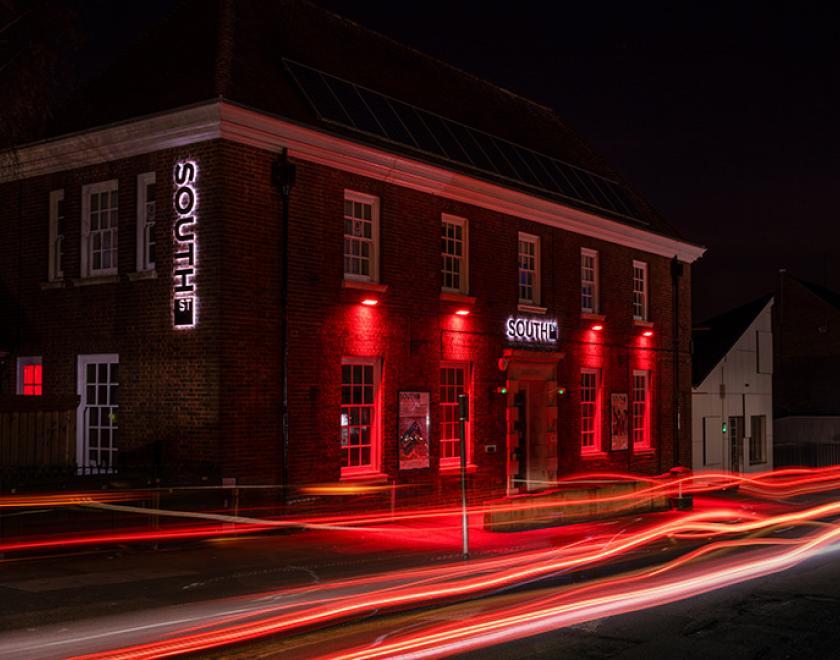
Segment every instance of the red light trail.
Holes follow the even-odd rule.
[[[442,631],[419,634],[346,657],[379,657],[406,652],[439,655],[531,634],[579,620],[637,609],[682,598],[786,568],[808,557],[839,538],[840,528],[833,526],[797,539],[732,539],[734,535],[768,533],[784,526],[799,525],[811,529],[816,521],[840,515],[840,501],[768,516],[731,509],[720,509],[686,514],[610,536],[604,535],[558,548],[518,553],[490,559],[423,568],[341,582],[347,595],[317,599],[290,613],[288,604],[247,613],[250,618],[259,614],[260,620],[241,622],[242,616],[213,620],[205,631],[184,631],[177,637],[87,656],[93,658],[151,658],[194,652],[271,635],[287,635],[377,612],[444,603],[480,594],[490,594],[508,587],[624,557],[660,541],[676,538],[713,541],[662,567],[637,575],[598,582],[599,595],[558,603],[550,599],[538,601],[517,612],[475,621]],[[698,559],[722,549],[748,547],[750,554],[721,564],[695,566]],[[326,594],[334,585],[323,583],[318,587]],[[684,571],[690,572],[670,577],[676,568]],[[653,581],[640,586],[634,584],[642,579]],[[755,557],[756,548],[764,553]],[[572,596],[585,593],[572,591]]]
[[[460,507],[446,507],[405,509],[399,513],[385,511],[350,515],[292,516],[280,519],[126,506],[112,502],[148,497],[151,491],[105,492],[71,494],[19,495],[0,497],[0,507],[65,506],[80,505],[144,515],[214,521],[218,525],[187,525],[145,530],[136,529],[80,535],[61,534],[34,538],[25,538],[0,544],[0,552],[9,553],[18,551],[117,543],[167,541],[232,536],[283,528],[332,530],[370,529],[376,525],[386,525],[392,528],[394,524],[446,518],[460,514]],[[695,495],[736,488],[758,498],[783,501],[794,497],[840,489],[840,467],[818,469],[790,469],[751,475],[716,472],[693,474],[672,478],[652,477],[615,473],[594,473],[578,475],[556,481],[555,486],[560,489],[605,482],[638,482],[649,484],[632,492],[562,500],[527,496],[514,498],[509,502],[471,506],[468,511],[471,516],[523,510],[539,517],[541,511],[595,504],[608,504],[610,513],[618,514],[653,496],[670,497],[678,494]],[[305,487],[306,492],[325,495],[345,495],[389,490],[396,487],[359,484],[327,484]]]

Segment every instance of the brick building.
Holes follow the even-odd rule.
[[[458,479],[457,395],[469,394],[468,446],[470,489],[483,495],[542,489],[563,473],[611,469],[652,473],[690,462],[690,265],[704,250],[682,238],[549,110],[304,2],[221,2],[186,2],[61,114],[49,134],[8,154],[0,176],[0,276],[4,362],[0,411],[72,410],[75,420],[73,460],[83,473],[153,466],[251,483],[318,483],[349,479],[389,479],[437,495]],[[283,241],[283,197],[277,185],[277,156],[283,148],[297,171],[288,199],[288,240]],[[287,328],[288,438],[282,432],[283,328]],[[288,303],[281,285],[287,257]]]

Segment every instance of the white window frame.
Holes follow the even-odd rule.
[[[77,466],[80,472],[85,472],[87,468],[92,467],[89,457],[89,438],[87,434],[86,415],[87,393],[86,389],[87,383],[86,374],[88,365],[107,363],[110,370],[110,365],[115,364],[119,365],[119,354],[79,354],[77,358],[77,393],[79,397],[79,404],[77,411],[76,431],[77,435]],[[97,467],[97,473],[108,473],[116,471],[115,460],[119,447],[112,444],[111,453],[111,465],[107,468]],[[119,431],[119,423],[112,427],[114,431]],[[119,403],[113,408],[120,408]],[[116,384],[119,390],[119,379]]]
[[[602,400],[601,387],[602,383],[601,370],[598,368],[580,368],[580,376],[587,375],[594,375],[595,383],[594,389],[595,391],[593,425],[593,444],[590,446],[585,446],[583,442],[584,435],[583,422],[583,388],[579,381],[579,387],[581,394],[579,404],[580,436],[580,452],[582,456],[593,455],[603,453],[602,422]]]
[[[379,282],[380,224],[380,202],[379,197],[351,190],[345,190],[342,202],[342,267],[344,271],[344,279],[360,281]],[[369,275],[349,273],[344,269],[344,256],[343,240],[350,235],[344,233],[343,227],[344,217],[343,206],[345,201],[352,201],[371,205],[371,221],[372,225],[371,238],[371,247]],[[350,237],[356,239],[359,237]]]
[[[444,403],[442,395],[439,399],[440,411],[439,444],[440,448],[439,469],[451,469],[460,466],[460,450],[459,446],[454,457],[443,457],[444,438],[443,434],[444,414],[444,407],[454,408],[456,415],[455,429],[459,428],[457,416],[459,408],[458,401]],[[439,382],[442,369],[462,369],[464,376],[463,391],[468,397],[468,404],[472,406],[471,364],[468,362],[442,361],[439,368]],[[466,423],[466,435],[467,463],[471,465],[473,461],[472,438],[472,431],[469,419]],[[439,383],[440,394],[443,390],[443,383]],[[459,436],[456,445],[460,442]],[[469,418],[473,418],[470,413]]]
[[[119,221],[118,219],[115,235],[114,253],[116,257],[113,264],[108,268],[93,270],[90,238],[91,232],[90,228],[91,196],[105,192],[118,192],[118,180],[113,179],[83,186],[82,191],[82,220],[81,243],[81,277],[97,277],[117,274],[118,270]],[[119,203],[117,209],[117,215],[119,219]]]
[[[599,301],[600,297],[599,251],[587,248],[581,248],[581,311],[585,313],[598,314],[600,309]],[[584,280],[584,258],[591,258],[593,261],[593,280]],[[583,292],[585,284],[591,284],[592,290],[591,294],[592,304],[588,309],[584,304],[583,299]]]
[[[541,248],[540,237],[519,231],[517,245],[517,295],[520,304],[540,306],[541,296]],[[523,270],[521,266],[521,257],[520,242],[532,243],[534,246],[534,273],[532,290],[533,294],[531,299],[521,297],[520,283]]]
[[[16,375],[17,379],[16,384],[16,394],[23,396],[43,396],[43,373],[42,356],[27,356],[25,357],[18,357],[16,365]],[[24,366],[42,366],[41,394],[24,394]]]
[[[64,189],[50,191],[49,198],[49,251],[48,280],[52,282],[60,280],[64,278],[63,265],[63,242],[64,238],[63,234],[59,234],[60,224],[64,216],[59,215],[59,209],[60,205],[64,200]]]
[[[156,265],[150,258],[149,249],[151,243],[150,239],[154,230],[156,222],[157,209],[155,209],[155,216],[149,221],[149,204],[155,204],[155,200],[147,200],[147,186],[156,183],[156,173],[153,171],[139,174],[137,178],[136,213],[136,268],[137,272],[155,271]]]
[[[350,356],[341,358],[341,367],[359,365],[373,367],[373,419],[371,423],[371,456],[369,465],[357,466],[347,466],[341,465],[341,479],[380,473],[382,452],[382,418],[384,413],[382,409],[381,386],[381,359],[377,357],[357,357]],[[340,434],[341,424],[339,424],[339,447],[340,445]],[[344,406],[339,395],[340,407]],[[343,378],[341,378],[340,387],[343,387]],[[340,463],[343,463],[343,455]],[[340,447],[342,452],[345,450]]]
[[[633,316],[634,320],[638,320],[645,321],[649,320],[649,292],[650,288],[649,279],[649,267],[647,262],[636,260],[633,261],[633,287],[632,285],[633,298],[632,302],[633,308]],[[642,291],[637,291],[636,286],[636,271],[640,269],[643,273],[642,284],[643,284]],[[636,309],[636,296],[638,293],[641,297],[641,315],[637,314]]]
[[[633,370],[632,374],[630,410],[630,426],[631,440],[634,451],[644,451],[652,449],[651,436],[651,427],[650,423],[651,415],[651,376],[649,370]],[[637,442],[636,435],[636,418],[637,420],[636,409],[637,402],[636,395],[636,378],[644,378],[644,398],[641,403],[644,407],[641,431],[641,441]]]
[[[455,225],[461,228],[461,253],[460,257],[443,251],[443,245],[441,248],[441,271],[442,283],[441,287],[442,291],[467,295],[469,291],[469,224],[467,219],[462,217],[446,214],[441,214],[441,227],[447,224]],[[460,278],[458,287],[448,287],[444,286],[443,278],[445,271],[443,262],[445,258],[460,259]]]

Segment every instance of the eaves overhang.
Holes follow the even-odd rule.
[[[34,177],[158,151],[220,139],[276,152],[285,146],[292,157],[539,223],[638,250],[691,263],[704,255],[705,247],[636,227],[517,190],[355,141],[223,100],[213,101],[27,145],[0,156],[0,183]]]

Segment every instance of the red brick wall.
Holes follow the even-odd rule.
[[[672,466],[672,296],[670,260],[306,162],[300,162],[290,208],[290,473],[291,484],[337,481],[340,474],[339,416],[341,356],[364,355],[382,357],[383,472],[424,495],[449,501],[457,477],[438,475],[438,369],[442,358],[472,362],[472,432],[476,469],[469,479],[483,494],[506,485],[506,399],[492,391],[505,380],[496,363],[504,349],[504,321],[517,310],[517,231],[541,236],[543,304],[560,327],[558,382],[569,390],[558,402],[560,472],[611,469],[657,472]],[[270,177],[272,153],[226,142],[213,142],[0,186],[0,235],[2,296],[15,311],[6,323],[17,335],[16,354],[43,354],[46,396],[66,397],[75,393],[75,355],[88,352],[118,352],[121,360],[121,441],[127,451],[146,450],[159,439],[171,460],[211,461],[221,473],[247,483],[278,483],[282,473],[280,418],[280,202]],[[47,278],[48,191],[64,187],[67,221],[65,273],[78,277],[81,185],[116,177],[120,179],[120,283],[42,291],[39,284]],[[608,444],[609,393],[630,391],[630,373],[648,358],[653,375],[652,453],[636,456],[610,451],[598,459],[580,459],[578,371],[592,352],[601,354],[604,398],[603,439]],[[200,237],[200,325],[195,331],[173,333],[171,326],[171,172],[174,160],[190,156],[199,161]],[[360,292],[342,288],[342,213],[345,188],[381,197],[381,281],[389,286],[375,309],[359,306]],[[470,294],[478,298],[469,317],[454,317],[452,305],[440,301],[440,215],[443,211],[469,219]],[[430,390],[432,401],[432,469],[398,473],[396,451],[397,391]],[[135,176],[153,169],[158,173],[158,279],[128,282],[125,273],[134,270]],[[606,315],[605,330],[594,340],[579,312],[579,256],[582,245],[600,251],[601,311]],[[656,333],[643,351],[631,309],[632,259],[650,263],[650,315]],[[687,266],[681,289],[681,389],[686,407],[690,388],[690,278]],[[682,463],[689,461],[690,410],[682,410]],[[3,397],[12,397],[14,360],[8,360],[2,382]]]
[[[222,172],[217,165],[219,144],[205,144],[141,156],[0,185],[0,303],[3,307],[2,331],[12,352],[3,368],[0,395],[7,404],[15,401],[15,358],[19,355],[42,355],[44,368],[44,399],[62,405],[76,400],[76,358],[81,353],[118,353],[120,361],[119,441],[122,464],[149,465],[157,458],[169,466],[219,463],[219,362],[212,357],[219,352],[219,279],[220,235],[213,220],[220,213]],[[200,325],[195,331],[172,331],[172,168],[177,159],[194,158],[199,162],[199,257]],[[80,276],[81,207],[82,185],[118,178],[119,182],[119,283],[76,286],[71,280]],[[149,171],[156,171],[157,241],[157,278],[130,282],[127,274],[136,270],[136,175]],[[49,191],[63,188],[65,197],[64,288],[41,289],[48,276]]]
[[[402,483],[424,483],[447,498],[449,476],[438,480],[436,446],[438,422],[438,368],[442,359],[468,359],[473,365],[473,430],[476,486],[505,487],[505,399],[491,391],[505,379],[496,364],[504,348],[503,321],[516,310],[516,265],[517,231],[526,231],[542,237],[542,302],[559,321],[561,341],[557,349],[567,353],[559,366],[558,381],[569,389],[559,404],[561,470],[622,469],[656,472],[672,466],[672,290],[669,260],[455,202],[301,161],[291,201],[290,364],[290,479],[292,483],[336,481],[340,474],[339,418],[341,357],[356,355],[383,357],[383,472]],[[608,433],[608,398],[611,391],[628,392],[631,369],[642,367],[647,353],[653,373],[653,452],[630,458],[626,452],[609,453],[601,460],[581,459],[578,447],[578,373],[591,343],[587,323],[579,315],[579,252],[582,245],[600,250],[603,311],[607,316],[605,332],[597,339],[603,346],[604,440]],[[389,287],[376,308],[359,306],[363,293],[342,288],[342,207],[345,188],[380,197],[381,225],[380,280]],[[478,298],[471,315],[463,320],[452,315],[452,304],[440,302],[439,222],[442,211],[469,218],[471,294]],[[432,401],[433,468],[399,473],[396,453],[397,391],[403,389],[431,390]],[[681,389],[683,393],[681,461],[686,466],[690,458],[689,404],[690,270],[687,266],[681,282]],[[632,324],[632,259],[649,261],[651,289],[650,314],[656,330],[648,352],[640,350],[640,329]],[[226,152],[259,169],[253,174],[263,188],[271,157],[248,148],[228,146]],[[273,264],[274,239],[261,243],[264,262]],[[273,227],[280,209],[268,205],[262,222]],[[276,454],[276,441],[269,438],[265,456]],[[496,445],[496,454],[485,454],[484,445]]]

